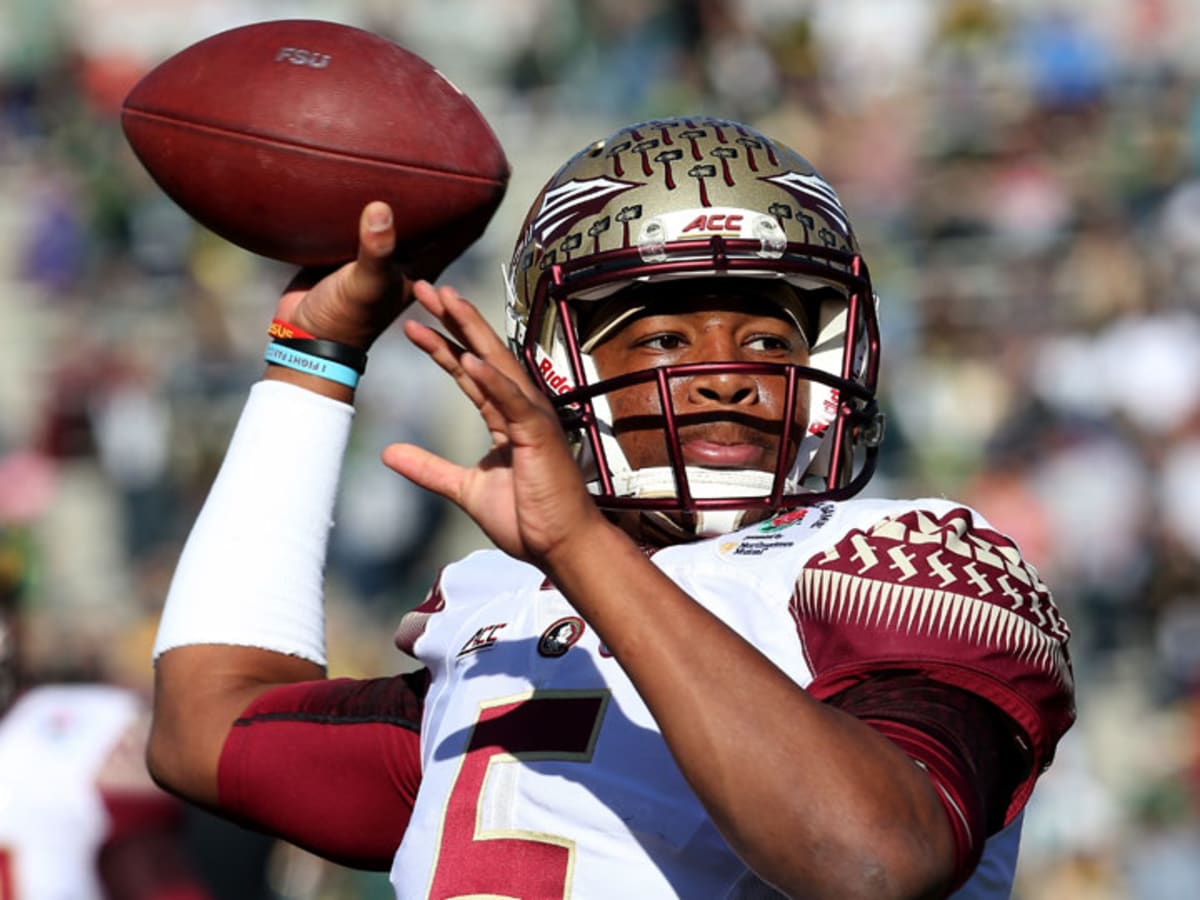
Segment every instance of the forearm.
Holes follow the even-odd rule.
[[[161,783],[200,802],[215,802],[219,752],[235,719],[250,701],[275,684],[324,677],[323,567],[344,452],[349,438],[353,393],[350,387],[273,364],[252,392],[219,476],[191,533],[172,582],[156,642],[155,721],[148,752],[154,775]],[[328,273],[300,270],[279,299],[274,317],[300,331],[366,352],[411,301],[411,286],[395,256],[393,213],[384,203],[366,204],[358,221],[358,258]]]
[[[217,644],[181,646],[166,652],[155,663],[154,721],[147,747],[147,765],[157,784],[196,804],[215,809],[218,805],[218,765],[225,740],[236,719],[259,696],[275,685],[324,678],[324,669],[306,659],[254,648]]]
[[[256,385],[239,421],[225,461],[186,544],[171,585],[155,645],[156,667],[155,714],[149,757],[156,779],[197,802],[216,802],[216,765],[224,738],[237,715],[260,692],[277,683],[322,677],[324,664],[323,571],[327,541],[352,411],[348,405],[270,381]]]
[[[953,857],[945,818],[927,777],[896,747],[857,719],[816,701],[747,642],[679,589],[621,531],[594,527],[553,563],[552,577],[617,658],[651,711],[685,776],[732,847],[764,878],[789,893],[806,897],[936,897],[950,875]]]

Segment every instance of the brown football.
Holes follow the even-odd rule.
[[[505,193],[510,167],[494,131],[471,100],[425,60],[380,35],[346,25],[316,20],[279,20],[243,26],[200,40],[157,65],[134,86],[122,106],[122,126],[130,146],[155,181],[180,207],[213,232],[256,254],[300,265],[332,265],[355,257],[359,211],[370,200],[386,200],[395,210],[401,258],[427,257],[436,270],[462,252],[481,235]]]

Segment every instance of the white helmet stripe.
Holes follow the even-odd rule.
[[[574,179],[546,192],[539,210],[531,225],[533,236],[539,242],[544,243],[551,238],[566,220],[573,220],[579,207],[591,203],[601,205],[612,195],[629,189],[635,185],[602,177],[582,181]]]
[[[842,230],[843,234],[849,234],[850,227],[847,215],[834,189],[819,175],[790,171],[763,179],[785,188],[794,194],[806,196],[817,204],[822,214],[835,220]]]

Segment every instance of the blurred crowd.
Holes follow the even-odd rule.
[[[1165,900],[1200,897],[1200,60],[1200,23],[1189,0],[486,0],[186,3],[176,0],[15,0],[0,9],[0,559],[21,573],[33,664],[41,678],[100,678],[147,686],[149,646],[171,568],[260,363],[269,311],[290,271],[233,247],[194,225],[151,182],[122,140],[118,104],[132,83],[157,61],[210,33],[263,18],[322,17],[379,31],[431,60],[472,97],[494,126],[514,165],[510,192],[485,236],[443,276],[501,320],[501,267],[532,194],[567,154],[624,121],[697,111],[746,121],[800,149],[838,188],[858,231],[881,299],[888,440],[872,494],[952,496],[974,504],[1040,568],[1072,625],[1080,716],[1029,810],[1017,897]],[[465,461],[484,446],[464,401],[396,335],[375,350],[363,389],[329,572],[332,668],[357,675],[394,669],[390,627],[421,595],[437,562],[482,540],[457,512],[402,483],[376,462],[385,442],[418,439]],[[316,897],[319,878],[294,859],[273,880],[279,896]],[[372,897],[378,884],[341,881],[324,896]]]

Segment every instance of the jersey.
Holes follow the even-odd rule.
[[[98,851],[110,834],[110,821],[97,781],[106,763],[142,710],[135,694],[117,687],[79,684],[43,686],[32,689],[19,698],[0,723],[0,900],[100,900],[103,896],[96,865]]]
[[[390,874],[398,897],[496,896],[602,898],[618,896],[745,899],[776,896],[727,846],[684,780],[637,691],[594,632],[538,569],[495,551],[481,551],[445,568],[425,603],[403,618],[396,642],[426,665],[431,677],[421,724],[421,785]],[[796,509],[725,536],[656,550],[650,559],[696,600],[760,650],[799,685],[821,700],[877,672],[906,670],[965,688],[992,702],[1018,725],[1029,745],[1032,769],[1012,794],[1003,829],[983,848],[981,864],[957,895],[972,900],[1007,897],[1015,865],[1020,810],[1074,714],[1067,628],[1035,570],[978,513],[946,501],[851,500]]]

